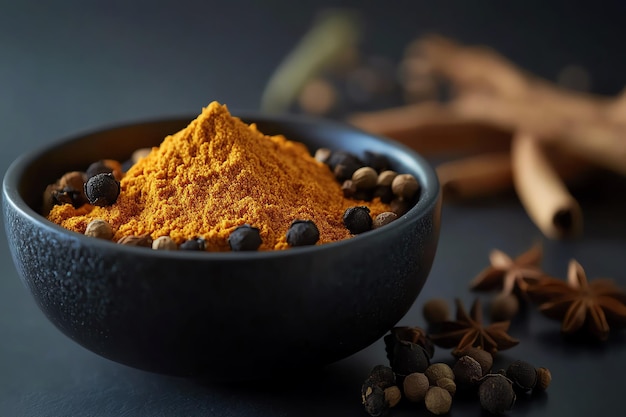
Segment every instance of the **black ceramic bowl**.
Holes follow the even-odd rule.
[[[136,148],[158,145],[164,137],[184,127],[193,117],[140,123],[104,130],[68,139],[20,157],[9,167],[3,182],[3,207],[5,224],[13,259],[21,278],[46,316],[66,335],[93,352],[123,364],[160,373],[218,379],[258,378],[281,370],[324,365],[353,354],[379,339],[406,314],[418,295],[430,271],[438,241],[441,203],[437,174],[425,160],[406,147],[338,124],[302,118],[240,115],[246,122],[256,122],[264,134],[284,134],[290,139],[305,143],[312,150],[321,147],[346,150],[362,156],[365,150],[384,153],[392,160],[394,170],[414,174],[423,187],[419,201],[409,212],[391,224],[344,241],[310,247],[250,253],[221,253],[169,252],[120,245],[71,232],[47,221],[39,212],[44,188],[67,171],[84,169],[89,163],[104,158],[126,160]]]

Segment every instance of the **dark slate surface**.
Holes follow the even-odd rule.
[[[44,2],[1,0],[0,5],[0,171],[4,172],[13,159],[32,147],[63,136],[106,125],[166,115],[194,113],[214,98],[238,109],[257,109],[264,84],[277,62],[291,48],[310,23],[314,12],[327,3],[303,2],[242,2],[142,1],[132,2],[113,1],[97,6],[78,1]],[[47,321],[21,283],[11,261],[5,237],[0,238],[0,416],[241,416],[366,415],[359,402],[359,384],[373,365],[386,361],[382,341],[313,375],[304,373],[285,380],[257,383],[216,385],[141,372],[103,359],[73,343]],[[367,2],[361,7],[367,18],[367,48],[396,58],[412,36],[433,30],[470,42],[490,43],[522,66],[551,79],[566,64],[581,64],[591,70],[595,92],[615,93],[621,89],[626,68],[621,42],[623,7],[618,1],[592,5],[569,2],[445,1],[441,2]],[[523,342],[500,357],[501,364],[519,357],[552,370],[555,379],[546,396],[519,400],[511,416],[611,416],[623,412],[623,375],[626,371],[626,334],[617,332],[604,346],[565,343],[558,334],[558,324],[543,318],[532,309],[513,324],[511,332]],[[440,246],[430,278],[417,302],[401,324],[422,324],[420,305],[430,297],[461,298],[469,304],[473,297],[466,289],[468,280],[486,265],[488,251],[496,247],[512,254],[520,253],[541,237],[513,195],[466,205],[444,207]],[[585,215],[585,239],[569,242],[545,241],[545,270],[563,278],[569,258],[579,259],[591,277],[613,277],[626,287],[626,221],[626,186],[621,178],[608,185],[577,190]],[[452,416],[478,416],[482,414],[476,402],[456,401]],[[417,415],[412,407],[393,410],[392,416]],[[449,359],[448,353],[439,350],[437,359]],[[363,4],[350,0],[333,5]]]

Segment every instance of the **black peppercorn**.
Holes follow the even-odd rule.
[[[228,236],[228,242],[232,251],[254,251],[258,249],[262,242],[258,228],[250,226],[249,224],[245,224],[238,227]]]
[[[465,355],[458,359],[452,368],[455,376],[455,381],[462,387],[469,387],[477,383],[483,374],[481,364],[470,356]]]
[[[388,169],[389,169],[390,165],[389,159],[385,155],[378,153],[370,151],[364,151],[364,161],[366,165],[371,167],[379,173]]]
[[[115,179],[111,173],[101,173],[90,178],[85,184],[84,188],[85,194],[90,204],[98,206],[108,206],[115,203],[120,193],[120,183]]]
[[[365,410],[370,416],[375,417],[381,416],[385,414],[388,410],[388,406],[385,397],[383,389],[377,386],[367,387],[362,397],[362,402],[364,406]]]
[[[287,243],[291,246],[299,246],[314,245],[319,239],[319,230],[313,221],[309,220],[294,220],[288,230],[286,235]]]
[[[390,386],[395,385],[396,381],[395,374],[391,368],[387,366],[383,365],[376,365],[371,371],[368,379],[377,385],[384,389]]]
[[[203,238],[193,238],[187,240],[181,244],[179,246],[179,250],[200,251],[206,250],[205,249],[205,242]]]
[[[502,414],[512,408],[516,400],[516,396],[509,379],[499,374],[490,374],[485,376],[479,387],[479,398],[482,408],[494,414]]]
[[[85,173],[87,178],[90,178],[96,175],[104,173],[106,174],[108,173],[112,173],[113,170],[112,167],[107,166],[103,160],[101,160],[90,164]]]
[[[428,338],[425,330],[419,327],[399,326],[391,329],[389,334],[388,334],[383,338],[388,360],[393,361],[393,354],[396,344],[402,341],[413,343],[418,345],[424,348],[429,358],[432,358],[434,354],[434,346],[430,338]]]
[[[326,159],[325,163],[330,167],[331,171],[334,171],[337,165],[342,164],[348,166],[356,166],[352,172],[361,167],[365,164],[361,161],[354,155],[348,152],[342,151],[335,151]]]
[[[404,341],[400,341],[395,344],[392,357],[393,359],[390,361],[391,367],[398,376],[405,376],[417,372],[422,373],[429,367],[430,363],[429,356],[426,350],[421,346],[414,343]]]
[[[368,377],[362,385],[361,394],[363,403],[365,404],[367,398],[373,391],[374,387],[384,390],[389,387],[394,386],[396,382],[396,378],[395,374],[391,368],[384,365],[376,365],[371,371]]]
[[[527,362],[521,360],[513,361],[506,370],[506,377],[511,380],[516,388],[522,391],[530,391],[535,387],[537,380],[537,372],[534,366],[533,366]]]
[[[369,208],[365,206],[355,206],[347,209],[344,213],[343,218],[343,222],[347,229],[353,234],[359,234],[371,230],[373,222],[371,217]]]

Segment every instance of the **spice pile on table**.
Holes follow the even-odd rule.
[[[165,138],[161,145],[139,160],[124,175],[110,168],[90,175],[74,172],[78,185],[73,185],[62,179],[48,187],[44,199],[52,203],[48,219],[70,230],[127,244],[165,249],[173,248],[218,251],[237,250],[270,250],[342,240],[384,224],[395,217],[389,213],[394,205],[398,214],[412,204],[419,193],[419,185],[413,176],[395,175],[384,156],[370,154],[376,170],[355,156],[341,151],[318,150],[314,158],[303,144],[288,140],[283,136],[268,136],[230,114],[225,106],[213,102],[184,129]],[[379,187],[378,176],[385,171],[385,184]]]

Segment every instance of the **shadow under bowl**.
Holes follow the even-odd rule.
[[[425,283],[435,255],[439,233],[441,202],[439,185],[435,172],[423,158],[402,145],[335,123],[292,116],[278,117],[239,114],[245,122],[254,122],[265,134],[284,134],[287,138],[304,143],[312,150],[321,147],[345,150],[362,157],[366,150],[386,154],[397,171],[415,175],[423,187],[418,203],[392,224],[343,241],[282,251],[210,253],[154,251],[146,248],[130,247],[84,236],[57,226],[39,214],[44,188],[69,170],[84,170],[91,162],[106,158],[126,161],[136,148],[158,146],[164,137],[185,127],[193,117],[143,122],[94,132],[58,142],[20,157],[9,168],[3,180],[3,214],[12,257],[21,278],[48,319],[75,342],[104,357],[137,368],[165,374],[200,377],[215,380],[236,380],[262,378],[286,370],[323,366],[353,354],[378,340],[406,314]]]

